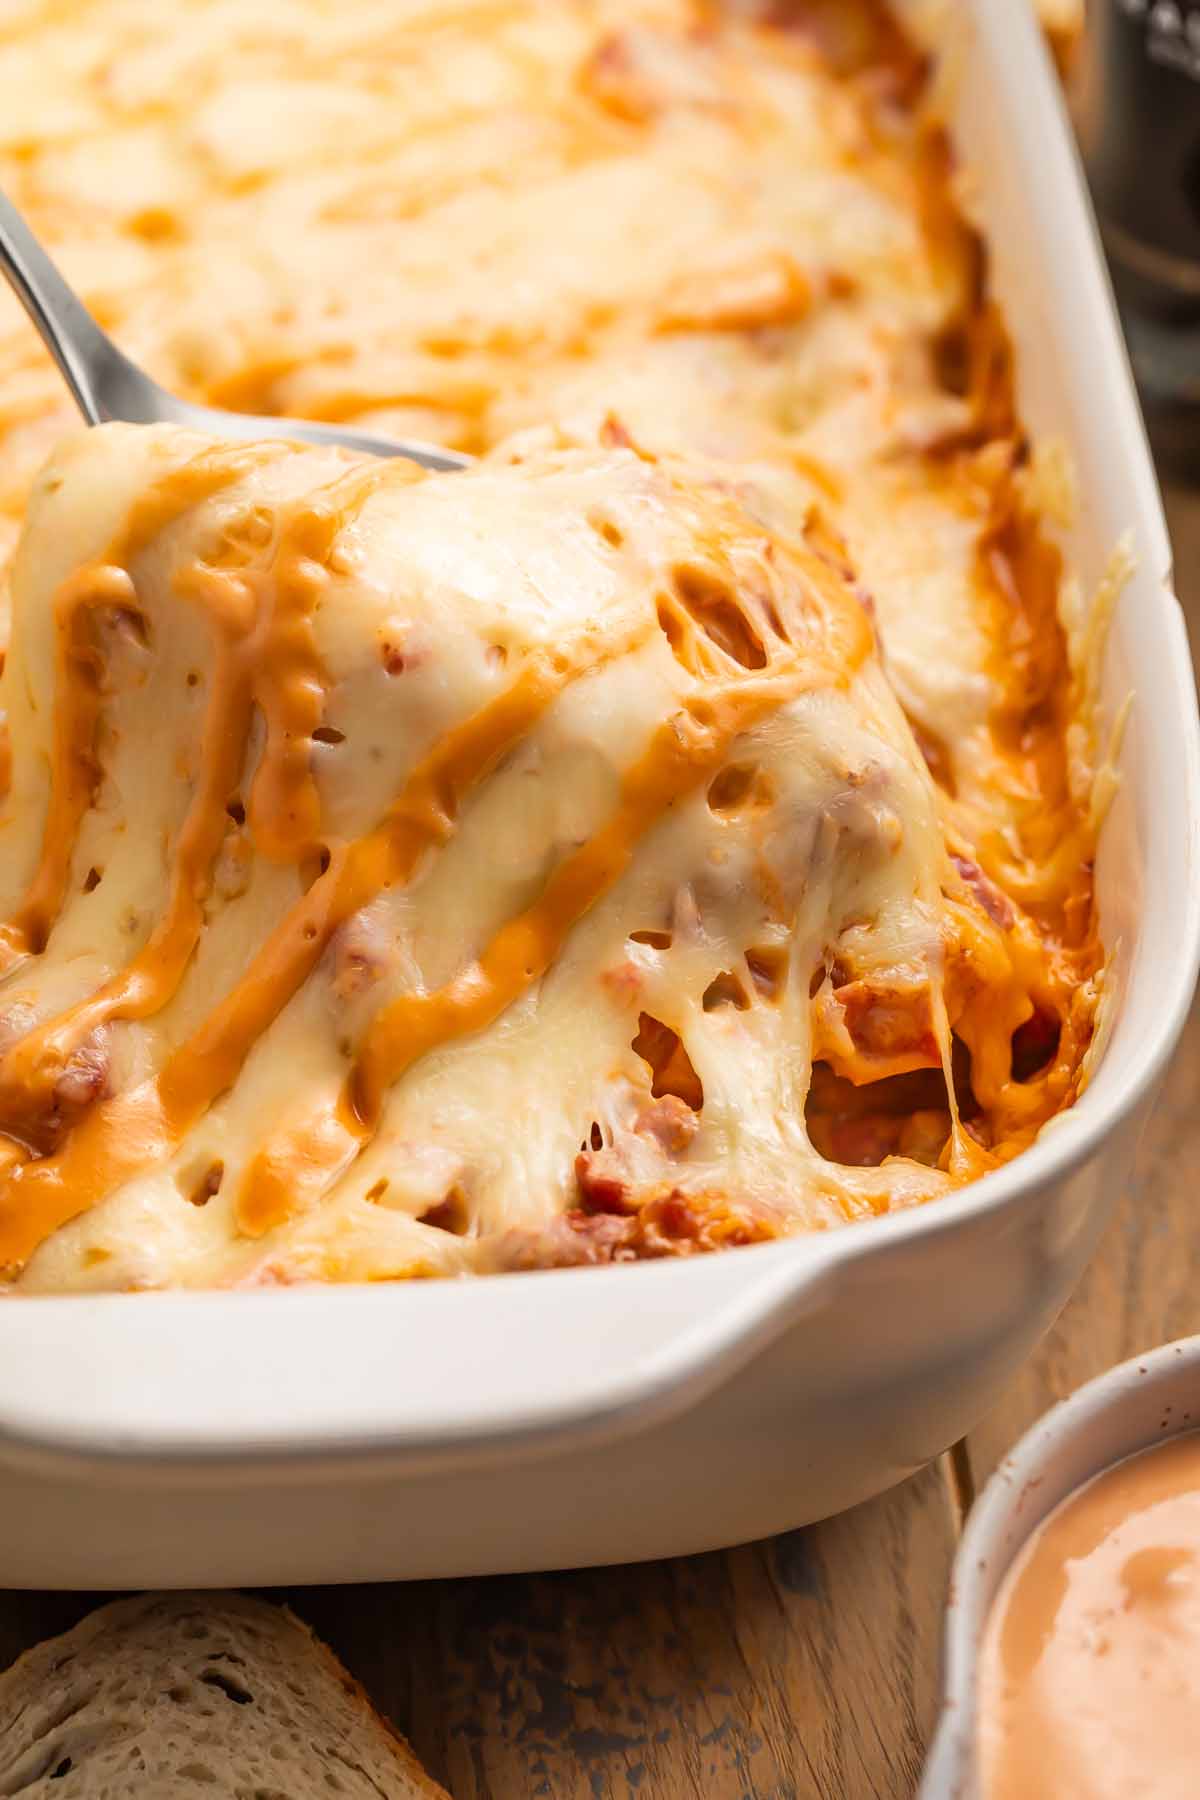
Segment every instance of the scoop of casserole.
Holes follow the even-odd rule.
[[[928,1198],[1010,1152],[1068,1094],[1091,1023],[1082,995],[1095,950],[1065,950],[983,872],[884,675],[870,600],[819,512],[785,530],[753,488],[708,465],[616,448],[527,445],[450,477],[277,443],[233,448],[172,430],[110,426],[69,441],[38,480],[15,569],[13,639],[0,692],[11,738],[11,774],[0,826],[0,1264],[24,1289],[374,1278],[679,1254],[821,1226]],[[1014,1066],[1011,1038],[1034,1023],[1033,1065]]]

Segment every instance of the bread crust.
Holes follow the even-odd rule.
[[[0,1794],[52,1800],[126,1800],[153,1795],[156,1800],[318,1800],[449,1800],[445,1790],[426,1774],[407,1742],[374,1708],[363,1689],[324,1644],[290,1610],[236,1593],[143,1594],[100,1607],[68,1632],[26,1651],[0,1678]]]

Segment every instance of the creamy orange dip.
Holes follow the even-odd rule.
[[[1195,1800],[1200,1781],[1200,1434],[1191,1434],[1125,1461],[1094,1480],[1060,1506],[1036,1532],[1007,1578],[992,1614],[981,1667],[981,1745],[984,1800]]]

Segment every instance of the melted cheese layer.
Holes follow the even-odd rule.
[[[5,676],[15,729],[12,801],[1,826],[19,923],[40,896],[38,927],[10,928],[4,1016],[18,1027],[0,1065],[0,1116],[13,1152],[0,1194],[0,1258],[31,1284],[233,1280],[282,1271],[386,1273],[502,1260],[504,1233],[538,1231],[618,1179],[627,1215],[660,1194],[733,1194],[771,1229],[854,1210],[854,1184],[822,1173],[805,1137],[800,1049],[826,948],[866,913],[873,928],[857,962],[874,980],[901,981],[916,1009],[941,980],[940,832],[933,787],[877,662],[869,619],[853,587],[806,542],[774,536],[717,486],[629,452],[558,451],[440,479],[300,449],[223,450],[174,431],[108,427],[76,440],[41,478],[16,574],[17,627]],[[665,1104],[647,1020],[685,1045],[703,1100]],[[751,999],[765,948],[777,955],[776,992]],[[529,1126],[514,1144],[511,1109],[523,1091]]]
[[[695,0],[420,0],[345,8],[326,0],[152,8],[146,0],[32,1],[0,35],[0,79],[18,100],[0,124],[0,176],[124,346],[176,390],[226,405],[357,421],[489,453],[474,472],[445,478],[277,445],[226,447],[169,431],[110,428],[67,443],[35,482],[32,471],[64,424],[57,382],[16,310],[0,306],[0,511],[26,528],[13,575],[12,645],[0,687],[10,765],[0,817],[0,1265],[22,1289],[376,1277],[686,1253],[924,1201],[1020,1149],[1077,1090],[1095,1005],[1086,701],[1058,624],[1059,567],[1028,497],[1003,330],[983,291],[980,248],[955,211],[950,153],[922,98],[923,64],[875,0],[723,6]]]

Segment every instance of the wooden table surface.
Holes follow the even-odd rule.
[[[328,1639],[458,1800],[811,1800],[859,1800],[912,1795],[935,1714],[940,1615],[965,1500],[1031,1421],[1089,1377],[1141,1349],[1200,1329],[1200,1221],[1196,1217],[1200,1147],[1200,1014],[1195,1010],[1142,1148],[1135,1180],[1076,1296],[1004,1400],[957,1451],[890,1493],[826,1523],[726,1553],[635,1567],[541,1576],[290,1592],[289,1602]],[[0,1593],[0,1667],[27,1645],[72,1623],[96,1598],[79,1594]],[[1168,493],[1179,583],[1194,638],[1200,638],[1200,495]]]

